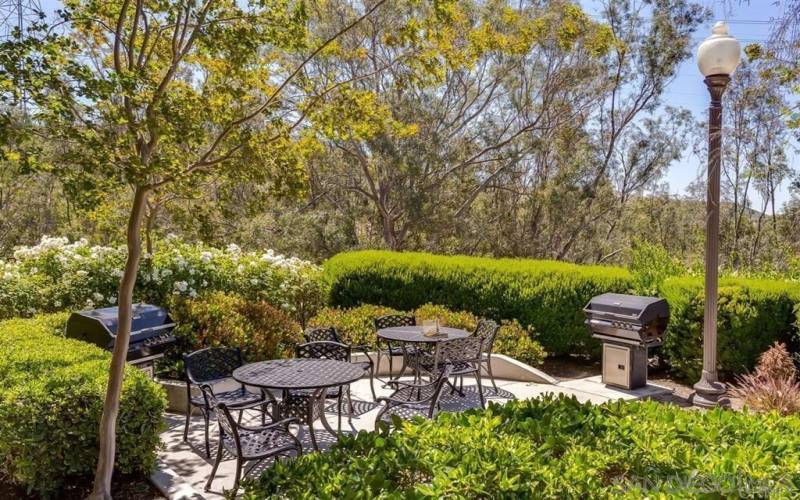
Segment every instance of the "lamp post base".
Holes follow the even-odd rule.
[[[700,381],[694,385],[695,392],[691,395],[689,400],[692,405],[703,408],[712,408],[719,407],[730,408],[730,400],[724,396],[726,392],[726,384],[717,380],[711,381],[707,380],[705,371]]]

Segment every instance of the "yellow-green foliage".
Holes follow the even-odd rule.
[[[67,478],[89,477],[97,461],[97,433],[107,384],[110,354],[102,349],[77,340],[66,339],[61,336],[67,315],[58,314],[30,319],[7,320],[0,323],[0,447],[0,475],[43,495],[56,494]],[[122,473],[149,472],[154,465],[165,406],[165,397],[162,389],[139,370],[127,366],[123,385],[117,429],[116,467]]]
[[[307,454],[297,460],[279,461],[246,487],[244,499],[285,498],[299,499],[342,498],[440,499],[447,498],[550,499],[613,499],[782,498],[797,498],[800,487],[800,417],[717,410],[707,412],[691,411],[657,402],[610,402],[599,406],[563,396],[514,401],[505,405],[491,404],[486,411],[475,410],[459,413],[441,412],[435,420],[418,420],[401,424],[393,433],[386,428],[345,437],[328,452]]]
[[[718,324],[718,366],[723,377],[746,372],[754,367],[759,355],[776,341],[792,343],[797,334],[793,309],[800,301],[800,283],[736,278],[722,278],[720,282]],[[698,379],[702,368],[702,335],[704,308],[704,287],[702,278],[685,277],[666,279],[660,287],[660,293],[670,304],[671,319],[665,336],[664,351],[672,368],[679,376],[692,380]]]
[[[333,307],[324,308],[308,322],[312,326],[331,326],[335,327],[345,342],[357,345],[375,345],[375,336],[374,318],[389,314],[399,314],[397,310],[386,307],[366,304],[352,309],[344,309]]]
[[[325,263],[324,271],[331,288],[330,304],[342,307],[351,307],[366,303],[379,304],[401,310],[412,310],[428,302],[440,304],[454,310],[466,310],[476,315],[499,320],[518,320],[521,325],[533,327],[538,334],[537,339],[550,354],[583,354],[596,353],[599,344],[591,338],[584,322],[583,308],[593,296],[607,292],[627,292],[632,286],[631,274],[625,269],[605,266],[583,266],[560,262],[523,259],[497,259],[457,256],[444,256],[422,253],[402,253],[383,251],[360,251],[338,254]]]

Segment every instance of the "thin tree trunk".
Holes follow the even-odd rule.
[[[148,192],[148,188],[138,187],[135,192],[134,199],[127,227],[127,245],[128,253],[125,268],[120,284],[118,300],[118,329],[109,372],[109,380],[100,424],[99,441],[99,453],[94,482],[93,490],[88,499],[93,500],[111,500],[111,482],[115,461],[116,425],[131,328],[133,293],[137,275],[141,251],[141,237],[140,233]]]

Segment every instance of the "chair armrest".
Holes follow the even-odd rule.
[[[232,410],[237,410],[254,409],[266,405],[275,405],[275,402],[265,398],[262,400],[250,403],[244,404],[234,404],[228,405],[228,408]]]
[[[252,427],[240,424],[236,424],[239,429],[256,432],[261,431],[269,430],[281,427],[288,431],[288,426],[293,423],[300,424],[300,420],[294,417],[290,417],[261,426],[261,425]]]

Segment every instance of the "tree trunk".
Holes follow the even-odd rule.
[[[109,372],[109,380],[99,429],[99,453],[94,482],[93,490],[88,499],[93,500],[111,500],[111,482],[115,461],[116,425],[131,328],[133,293],[136,280],[141,252],[141,239],[140,232],[148,191],[145,187],[137,187],[127,226],[127,245],[128,253],[125,268],[120,284],[118,299],[118,329]]]

